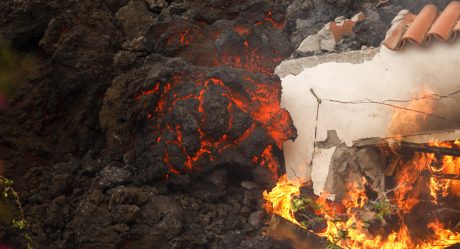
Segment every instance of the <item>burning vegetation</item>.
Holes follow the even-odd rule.
[[[345,196],[342,200],[330,201],[327,194],[316,196],[310,194],[302,194],[301,189],[302,185],[298,180],[290,181],[284,176],[273,190],[264,193],[269,211],[282,217],[289,221],[313,232],[329,241],[334,246],[338,248],[443,248],[460,244],[460,232],[458,232],[458,214],[455,208],[458,208],[459,188],[458,179],[449,179],[451,175],[458,175],[459,164],[457,160],[453,160],[451,156],[443,156],[440,163],[435,158],[434,153],[416,153],[415,158],[402,166],[402,171],[396,174],[396,187],[384,193],[378,193],[376,198],[371,199],[366,189],[366,181],[364,177],[361,183],[350,183]],[[456,169],[457,173],[452,174],[452,168]]]

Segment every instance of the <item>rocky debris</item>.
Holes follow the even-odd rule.
[[[109,11],[99,7],[96,3],[92,4],[87,2],[69,11],[65,11],[51,19],[43,36],[38,44],[50,59],[46,67],[42,68],[42,76],[36,79],[33,84],[40,86],[34,94],[19,94],[15,109],[20,109],[29,105],[35,106],[35,110],[29,110],[30,114],[19,118],[18,122],[23,123],[33,131],[47,137],[46,143],[56,145],[54,152],[62,156],[68,153],[75,153],[80,156],[90,149],[102,146],[100,125],[97,118],[102,101],[93,101],[93,98],[101,98],[111,81],[113,71],[111,65],[115,47],[120,36]],[[28,89],[28,85],[23,85],[24,89]],[[36,96],[47,96],[42,99]],[[63,121],[56,123],[56,119]]]
[[[386,31],[390,28],[392,20],[402,8],[417,13],[428,1],[422,1],[417,3],[404,1],[400,1],[390,4],[387,0],[377,4],[365,1],[359,4],[359,8],[351,2],[338,4],[349,4],[348,8],[342,11],[328,12],[335,7],[329,6],[327,12],[325,9],[328,4],[326,0],[317,4],[307,1],[300,3],[295,2],[289,6],[287,13],[287,18],[286,31],[291,34],[291,41],[296,48],[293,54],[295,58],[334,52],[339,53],[344,51],[357,50],[367,47],[379,47],[385,36]],[[346,21],[343,16],[351,16],[351,10],[360,11],[360,17],[356,16]],[[449,1],[439,1],[437,4],[442,9]],[[327,13],[319,18],[312,12],[316,11]],[[342,13],[342,15],[332,16],[328,16],[332,13]],[[297,19],[291,19],[290,16],[297,16]],[[327,17],[330,19],[321,19]]]
[[[242,181],[241,184],[242,187],[248,190],[256,189],[260,187],[254,182],[248,181]]]
[[[150,9],[153,11],[158,11],[168,6],[168,2],[164,0],[145,0],[148,4]]]
[[[147,243],[156,243],[160,244],[176,235],[182,229],[182,214],[181,210],[174,200],[169,197],[154,194],[147,189],[143,190],[138,189],[137,195],[146,195],[150,197],[143,203],[127,204],[112,202],[109,207],[109,196],[103,193],[99,193],[102,198],[95,199],[89,195],[85,195],[75,210],[74,219],[70,221],[64,234],[68,238],[78,247],[116,248],[121,244],[131,244],[137,248],[146,248]],[[96,222],[100,226],[95,226],[87,227],[87,225]],[[134,236],[137,240],[131,241]]]
[[[149,11],[146,3],[142,1],[130,1],[127,5],[123,7],[118,10],[115,16],[120,23],[121,23],[122,29],[124,33],[128,39],[133,39],[145,34],[145,33],[155,21],[156,17],[153,13]]]
[[[368,9],[365,14],[366,18],[362,22],[358,22],[353,28],[354,33],[356,42],[362,46],[371,46],[376,47],[380,46],[380,43],[384,40],[386,31],[391,27],[383,21],[379,13],[373,10]]]
[[[169,189],[158,186],[159,188],[146,186],[140,187],[120,185],[112,188],[101,188],[97,179],[91,184],[78,185],[77,182],[88,182],[88,176],[80,165],[90,164],[93,159],[82,161],[71,159],[67,163],[58,165],[60,170],[47,169],[43,173],[59,176],[64,172],[72,172],[73,177],[68,181],[69,187],[79,186],[82,191],[71,191],[58,197],[44,196],[43,202],[25,203],[27,217],[40,216],[40,222],[32,223],[30,232],[38,246],[46,244],[48,248],[80,248],[84,247],[107,248],[118,248],[122,246],[137,248],[150,248],[153,242],[157,248],[193,247],[230,248],[235,245],[239,248],[272,248],[270,241],[258,235],[266,228],[264,224],[265,215],[261,203],[257,201],[262,192],[260,188],[247,191],[241,187],[241,182],[230,182],[222,186],[212,186],[215,179],[227,174],[220,169],[210,177],[194,181],[193,185],[202,184],[208,188],[196,192],[201,195],[212,187],[223,190],[227,194],[214,198],[195,198],[192,185],[172,194]],[[108,166],[99,170],[99,175],[107,175],[103,172],[120,172],[113,166]],[[116,162],[101,162],[101,164],[116,165]],[[47,189],[47,184],[43,183],[39,189]]]
[[[342,144],[336,148],[333,154],[329,171],[332,177],[328,179],[325,185],[328,190],[335,194],[336,199],[342,199],[348,188],[350,183],[356,183],[363,184],[363,177],[365,177],[367,186],[375,192],[382,193],[385,191],[384,180],[384,160],[381,156],[379,151],[375,148],[364,148],[360,149]]]
[[[294,47],[298,47],[303,40],[310,35],[318,32],[325,24],[330,22],[339,16],[351,16],[358,11],[359,3],[352,1],[318,1],[314,0],[310,1],[295,0],[288,6],[286,13],[286,30],[291,36],[291,43]]]
[[[318,33],[309,36],[301,43],[296,52],[301,53],[309,52],[313,52],[321,50],[325,50],[330,52],[335,50],[337,43],[341,41],[346,36],[350,37],[354,37],[353,28],[356,24],[366,19],[365,15],[361,12],[350,18],[352,19],[347,19],[343,16],[335,18],[335,20],[326,24]]]
[[[127,71],[133,67],[134,66],[137,59],[137,57],[135,53],[128,51],[119,51],[114,57],[114,64],[115,68],[116,68],[123,71]]]
[[[52,2],[44,0],[31,1],[29,0],[20,1],[2,2],[0,9],[0,16],[2,17],[0,21],[0,41],[5,42],[9,42],[14,48],[27,50],[36,48],[38,42],[44,34],[50,20],[60,12],[71,8],[75,5],[75,1],[62,1]]]
[[[103,188],[109,188],[125,183],[129,180],[131,176],[130,172],[124,169],[109,165],[102,169],[100,172],[101,177],[99,181],[98,180],[98,185]]]
[[[365,176],[368,180],[368,184],[375,189],[381,188],[380,184],[382,184],[384,164],[384,161],[382,160],[380,152],[374,148],[362,148],[357,152],[357,156],[361,171]]]
[[[263,211],[257,211],[253,213],[249,216],[249,218],[248,223],[256,229],[260,228],[262,225],[263,219],[266,213]]]
[[[203,181],[202,182],[194,183],[192,186],[191,192],[192,196],[207,202],[216,202],[226,194],[225,189],[220,186],[217,186],[209,182]]]
[[[149,197],[148,193],[147,193],[141,189],[136,187],[130,187],[120,186],[107,191],[110,195],[109,208],[109,210],[111,206],[115,204],[127,204],[142,205],[146,202],[147,202]],[[151,192],[157,194],[158,192],[154,189],[150,189]]]

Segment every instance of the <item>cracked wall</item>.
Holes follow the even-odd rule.
[[[314,147],[314,141],[323,141],[327,139],[328,131],[334,130],[340,140],[350,147],[355,140],[366,138],[416,134],[436,131],[453,130],[460,128],[460,92],[460,69],[460,43],[449,44],[433,41],[429,47],[408,46],[404,51],[394,52],[383,47],[371,60],[364,61],[364,57],[372,58],[365,52],[354,52],[337,55],[342,63],[331,62],[328,58],[315,57],[282,63],[277,70],[281,75],[283,91],[281,104],[290,112],[298,132],[297,140],[283,143],[287,170],[290,176],[309,177],[313,180],[316,193],[321,192],[327,177],[331,159],[336,146]],[[299,74],[299,66],[304,68]],[[312,88],[317,97],[311,93]],[[393,116],[397,118],[392,123]],[[318,107],[318,98],[321,102]]]

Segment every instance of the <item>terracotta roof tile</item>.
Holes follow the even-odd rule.
[[[457,22],[456,27],[455,25],[454,31],[459,32],[460,30],[460,22]]]
[[[460,26],[460,22],[458,22],[460,15],[460,2],[452,2],[439,16],[435,22],[431,27],[427,35],[435,36],[439,39],[446,41],[452,38],[452,36],[456,32],[452,32],[455,26]]]
[[[417,16],[407,11],[401,11],[392,23],[393,25],[387,33],[387,35],[383,43],[387,48],[394,50],[400,50],[405,44],[408,41],[418,45],[427,45],[434,36],[437,40],[446,41],[453,40],[458,32],[460,32],[460,1],[453,1],[445,8],[443,12],[439,12],[436,6],[430,4],[425,6]]]
[[[347,19],[340,22],[333,21],[329,23],[329,29],[333,35],[334,37],[335,42],[338,42],[342,40],[345,35],[349,35],[353,34],[353,27],[356,23],[361,21],[365,19],[365,15],[361,12],[360,12],[354,16],[350,19]]]
[[[342,21],[344,22],[338,25],[336,22],[331,22],[329,28],[333,35],[336,42],[338,42],[343,39],[344,35],[353,33],[353,26],[356,23],[348,19],[344,21]]]

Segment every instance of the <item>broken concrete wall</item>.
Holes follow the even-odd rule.
[[[328,173],[330,162],[336,146],[324,148],[314,148],[315,141],[325,141],[329,130],[335,130],[339,139],[349,146],[356,140],[369,137],[385,137],[391,135],[409,134],[443,130],[452,130],[460,128],[460,110],[458,106],[460,99],[456,91],[460,90],[460,72],[458,68],[460,60],[460,43],[447,44],[435,41],[428,47],[408,46],[404,51],[394,52],[382,47],[379,52],[371,60],[363,62],[362,58],[369,57],[369,53],[355,52],[336,55],[342,63],[333,62],[327,57],[309,57],[294,61],[282,63],[277,70],[282,79],[283,94],[281,104],[290,112],[299,133],[296,141],[289,141],[284,144],[284,149],[287,171],[292,175],[311,177],[315,184],[315,192],[322,191]],[[391,123],[396,111],[397,119]],[[313,89],[317,97],[312,94],[311,89]],[[298,72],[303,65],[303,71]],[[318,97],[321,102],[318,107]]]

